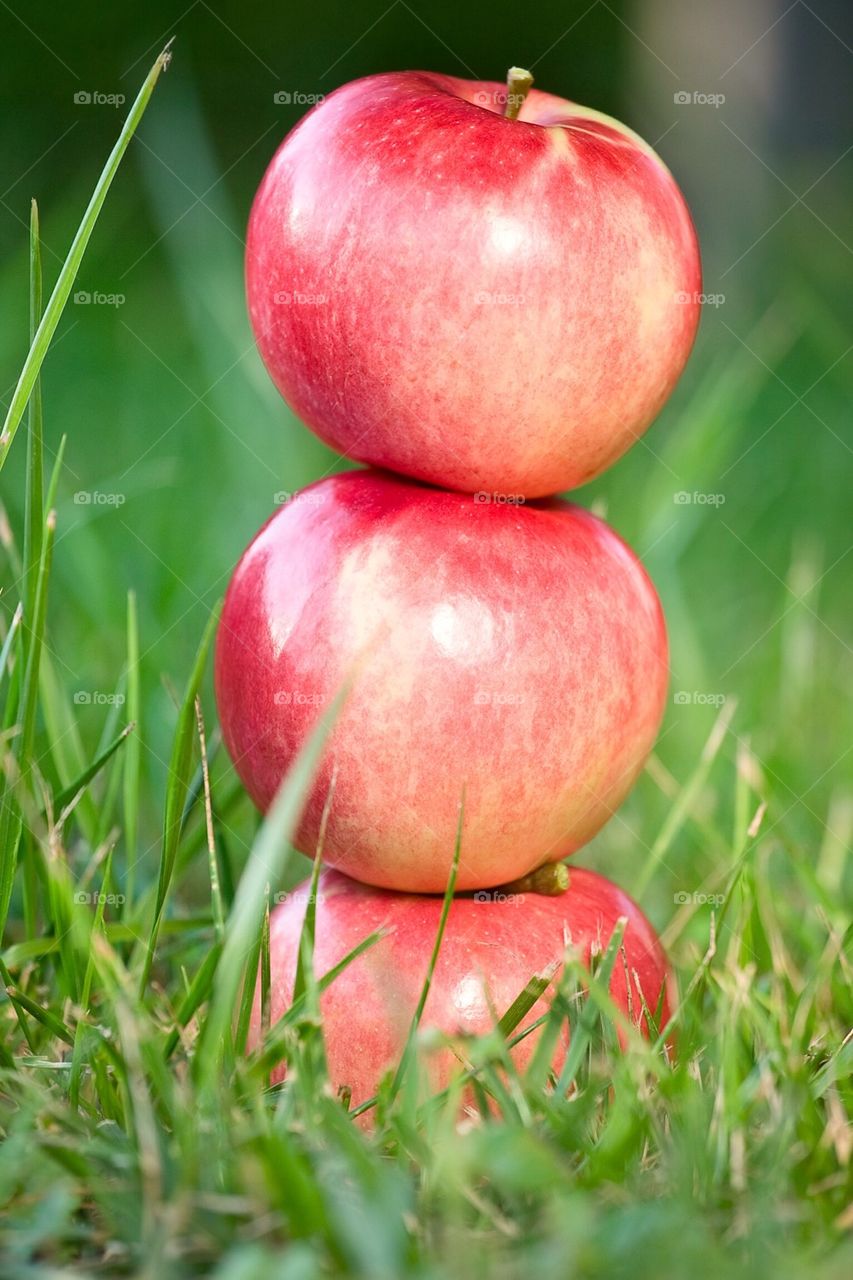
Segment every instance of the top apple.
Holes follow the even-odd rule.
[[[525,97],[499,84],[412,72],[374,75],[343,86],[315,107],[284,140],[260,185],[249,221],[246,264],[249,312],[262,357],[287,402],[324,440],[343,454],[447,488],[537,497],[581,485],[607,468],[643,433],[665,402],[686,362],[697,327],[701,277],[697,240],[684,199],[665,165],[648,145],[627,127],[598,112],[533,88]]]

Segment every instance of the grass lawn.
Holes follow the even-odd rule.
[[[131,143],[153,76],[125,130],[140,180],[129,189],[123,163],[102,211],[91,204],[82,231],[98,230],[84,259],[81,238],[61,268],[89,193],[75,190],[1,269],[5,320],[0,340],[8,435],[3,438],[0,619],[3,794],[0,816],[0,977],[0,1276],[211,1275],[227,1280],[328,1276],[437,1277],[846,1277],[852,1274],[850,837],[853,832],[849,383],[849,250],[826,239],[810,254],[802,209],[775,233],[771,273],[764,246],[731,277],[725,305],[707,312],[690,369],[646,441],[578,498],[604,515],[645,559],[671,626],[672,697],[656,752],[626,806],[578,859],[632,891],[662,934],[680,978],[674,1056],[635,1037],[619,1052],[600,977],[584,993],[570,976],[545,1018],[551,1028],[569,1020],[572,1048],[565,1093],[547,1089],[541,1070],[507,1076],[501,1035],[465,1046],[488,1105],[459,1119],[459,1097],[424,1098],[417,1063],[378,1094],[370,1132],[360,1130],[328,1087],[313,981],[261,1055],[242,1052],[247,975],[256,973],[268,895],[311,871],[287,843],[322,738],[301,759],[263,827],[247,802],[219,743],[207,658],[216,608],[236,559],[281,492],[345,466],[287,414],[254,353],[242,302],[241,230],[246,210],[230,208],[195,103],[179,97],[162,111],[162,85]],[[198,716],[205,723],[215,852],[209,853]],[[172,155],[183,183],[206,198],[182,214],[179,182],[154,155]],[[289,1084],[270,1090],[269,1071],[287,1061]],[[32,332],[45,314],[26,364],[28,279]]]

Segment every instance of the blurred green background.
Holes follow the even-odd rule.
[[[671,629],[672,696],[655,760],[624,809],[581,857],[630,886],[671,807],[674,790],[692,774],[721,707],[738,700],[711,776],[645,899],[658,925],[671,917],[673,894],[719,887],[709,819],[730,807],[735,772],[748,742],[770,799],[768,822],[781,856],[795,847],[837,880],[851,826],[851,513],[850,198],[851,14],[846,2],[585,1],[528,6],[394,0],[297,0],[289,5],[189,4],[36,6],[2,5],[4,73],[0,87],[0,252],[0,387],[7,405],[27,347],[27,222],[31,195],[40,201],[47,287],[51,286],[124,113],[110,98],[131,100],[158,50],[174,34],[174,56],[114,185],[85,261],[70,303],[43,373],[46,433],[51,454],[67,432],[49,622],[54,664],[91,756],[111,715],[102,697],[122,688],[127,590],[138,593],[142,644],[143,850],[153,874],[174,706],[207,616],[245,544],[272,509],[274,496],[344,465],[297,422],[274,391],[252,346],[242,290],[243,235],[251,198],[274,149],[303,109],[275,102],[276,93],[323,93],[363,73],[411,67],[499,79],[512,62],[532,67],[539,86],[619,116],[656,146],[685,190],[703,244],[706,303],[697,346],[681,384],[643,443],[577,498],[601,511],[644,559],[660,591]],[[15,538],[22,537],[24,434],[2,478],[2,497]],[[222,822],[231,854],[239,862],[256,820],[245,803]],[[18,599],[4,564],[6,617]],[[221,788],[229,768],[221,753],[213,770]]]

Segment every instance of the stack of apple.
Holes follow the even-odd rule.
[[[697,324],[700,267],[695,234],[683,198],[661,159],[634,132],[598,112],[531,88],[530,75],[513,67],[506,86],[423,73],[383,74],[345,85],[312,110],[280,146],[257,192],[247,238],[247,286],[251,319],[263,359],[287,402],[327,443],[370,468],[328,478],[289,498],[256,536],[233,574],[218,634],[215,683],[225,742],[252,799],[265,811],[325,706],[348,681],[352,689],[333,730],[295,841],[313,857],[324,825],[314,961],[318,975],[328,971],[371,931],[386,926],[382,940],[350,965],[322,996],[331,1079],[358,1103],[370,1097],[405,1042],[434,943],[464,803],[456,890],[422,1023],[445,1035],[427,1070],[440,1086],[464,1057],[464,1034],[490,1029],[534,974],[558,969],[568,946],[587,964],[626,916],[623,950],[612,977],[612,998],[648,1034],[649,1012],[666,1015],[669,972],[660,943],[639,908],[616,886],[590,870],[567,870],[561,862],[593,837],[625,798],[653,744],[664,707],[668,662],[665,622],[655,590],[635,555],[601,519],[552,495],[600,475],[641,435],[668,397],[686,361]],[[298,891],[272,915],[272,1018],[280,1017],[292,996],[305,896]],[[513,1050],[521,1066],[535,1045],[535,1032]]]

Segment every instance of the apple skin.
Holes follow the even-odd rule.
[[[228,588],[218,631],[215,666],[216,697],[225,744],[252,799],[265,811],[324,708],[351,678],[350,692],[332,731],[294,843],[306,854],[315,855],[324,805],[335,776],[323,852],[325,862],[366,883],[413,892],[444,892],[452,862],[463,786],[465,799],[458,889],[476,889],[508,883],[547,862],[566,858],[595,834],[624,799],[653,744],[664,708],[667,683],[667,643],[663,614],[654,588],[636,557],[604,522],[558,498],[512,508],[429,487],[382,472],[363,471],[330,477],[296,495],[272,517],[245,552]]]
[[[248,309],[261,356],[287,403],[321,438],[342,454],[443,487],[540,496],[580,486],[607,468],[643,433],[667,400],[686,362],[698,323],[701,271],[696,237],[684,199],[665,165],[641,138],[610,117],[533,88],[515,121],[503,118],[504,86],[426,73],[377,74],[345,85],[312,110],[289,134],[273,158],[257,193],[249,221],[246,260]]]
[[[521,1022],[518,1031],[545,1013],[568,945],[588,968],[591,950],[605,951],[619,917],[627,917],[623,946],[611,973],[610,992],[615,1004],[648,1036],[644,1004],[655,1019],[663,991],[661,1030],[675,1005],[675,983],[655,931],[636,903],[613,883],[590,870],[571,868],[568,891],[553,898],[534,894],[477,894],[453,899],[421,1025],[450,1035],[485,1034],[506,1011],[532,977],[556,966],[553,982]],[[388,934],[350,964],[320,997],[331,1085],[351,1088],[354,1107],[374,1096],[382,1075],[398,1063],[419,998],[437,933],[442,906],[441,897],[399,894],[362,885],[335,871],[322,871],[317,894],[314,973],[320,979],[372,932],[387,928]],[[270,1023],[280,1018],[291,1004],[301,930],[311,883],[306,881],[272,912],[270,923]],[[460,1068],[459,1059],[448,1046],[429,1053],[426,1063],[429,1083],[433,1090],[443,1089]],[[512,1050],[513,1061],[522,1072],[533,1054],[539,1033],[534,1031]],[[259,1002],[257,998],[248,1042],[251,1049],[260,1041]],[[552,1063],[558,1071],[569,1040],[564,1030]],[[279,1066],[273,1079],[280,1082],[286,1071]]]

